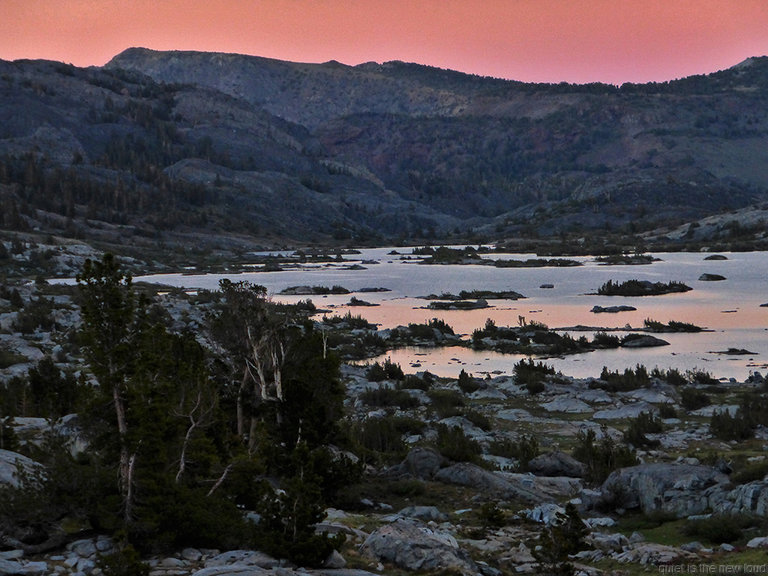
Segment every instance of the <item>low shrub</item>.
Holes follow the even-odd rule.
[[[26,334],[34,333],[38,329],[45,331],[49,331],[62,328],[55,320],[54,311],[54,300],[43,297],[39,297],[31,301],[22,309],[17,312],[17,315],[11,326],[13,330]]]
[[[366,378],[370,381],[379,382],[385,380],[403,380],[405,376],[399,364],[393,363],[388,357],[383,364],[376,362],[366,370]]]
[[[663,370],[656,367],[651,371],[651,377],[664,381],[673,386],[681,386],[686,384],[689,382],[686,378],[678,369],[674,368]]]
[[[424,433],[425,424],[417,419],[403,416],[387,416],[378,418],[369,418],[353,425],[350,436],[354,439],[358,446],[357,452],[366,459],[380,459],[391,460],[403,457],[407,451],[407,447],[402,437],[407,434],[411,435]]]
[[[409,498],[421,496],[426,493],[426,487],[422,481],[415,479],[400,479],[387,483],[388,492],[397,496]]]
[[[661,404],[659,407],[659,414],[660,418],[665,419],[677,418],[677,412],[673,405],[669,404]]]
[[[365,404],[369,406],[380,407],[397,407],[403,410],[407,410],[419,406],[419,400],[406,391],[393,388],[384,385],[377,388],[364,391],[360,396],[360,400]]]
[[[717,385],[721,382],[711,376],[708,372],[701,370],[692,370],[687,372],[688,380],[692,383],[700,384],[705,385]]]
[[[710,420],[710,433],[717,438],[724,441],[737,440],[745,440],[753,437],[755,432],[756,425],[750,419],[745,417],[739,410],[736,415],[732,415],[726,410],[722,411],[714,411]]]
[[[397,384],[398,389],[416,389],[424,391],[429,390],[434,382],[434,377],[430,372],[425,372],[421,377],[414,374],[406,374],[403,381]]]
[[[138,552],[132,546],[127,545],[110,554],[97,557],[96,564],[104,576],[148,576],[150,573],[150,566],[142,561]]]
[[[523,435],[516,441],[506,438],[502,440],[492,441],[489,445],[488,452],[493,455],[517,460],[518,464],[518,470],[523,471],[527,471],[529,462],[534,458],[540,454],[540,448],[535,436]]]
[[[710,421],[710,432],[716,437],[722,440],[741,440],[753,438],[757,426],[768,426],[768,396],[758,393],[747,393],[742,396],[739,407],[735,415],[731,415],[728,411],[714,412]]]
[[[478,513],[478,517],[484,528],[500,528],[506,525],[507,521],[503,510],[497,506],[497,504],[493,502],[486,502],[481,507]]]
[[[730,479],[736,484],[745,484],[751,482],[763,480],[768,473],[768,459],[755,462],[749,463],[744,467],[737,470],[731,474]]]
[[[680,402],[683,408],[689,411],[697,410],[711,404],[711,401],[708,395],[699,389],[690,386],[682,389],[680,393]]]
[[[741,539],[745,529],[753,527],[757,524],[756,519],[749,516],[739,515],[719,515],[708,518],[689,520],[682,526],[682,534],[714,544],[731,543]]]
[[[610,349],[617,348],[621,345],[621,341],[619,337],[615,335],[610,335],[605,332],[596,332],[593,338],[593,345],[598,348],[606,348]]]
[[[625,444],[617,444],[607,432],[607,427],[603,426],[601,430],[601,436],[598,440],[597,435],[593,429],[581,430],[576,435],[577,443],[572,452],[572,456],[587,466],[586,480],[595,483],[602,483],[612,471],[618,468],[636,465],[638,461],[634,451]]]
[[[475,426],[485,431],[489,431],[493,428],[492,422],[490,418],[484,414],[476,410],[468,410],[464,412],[463,416],[468,420]]]
[[[441,319],[437,318],[433,318],[428,322],[428,326],[433,329],[435,329],[444,334],[454,335],[455,333],[452,327],[445,322]]]
[[[467,462],[478,463],[482,452],[480,444],[466,436],[462,429],[457,426],[449,427],[440,423],[437,427],[438,436],[436,443],[436,449],[445,457],[456,462]]]
[[[523,359],[514,365],[513,374],[518,385],[525,386],[529,393],[533,395],[544,390],[544,383],[547,378],[556,374],[555,369],[542,362],[536,362],[531,359]]]
[[[663,431],[663,425],[660,418],[656,417],[651,413],[641,412],[636,418],[631,420],[622,437],[626,443],[635,447],[642,447],[651,448],[658,447],[661,443],[657,440],[650,440],[645,434],[652,433],[659,433]]]
[[[442,390],[431,390],[427,392],[428,396],[431,401],[431,407],[436,414],[441,418],[445,418],[460,415],[465,404],[463,395],[459,392],[454,390],[440,389]]]
[[[464,394],[470,394],[476,391],[481,388],[481,385],[470,375],[462,369],[458,377],[458,386]]]
[[[646,368],[642,365],[637,365],[635,369],[626,368],[623,373],[610,371],[604,366],[600,376],[600,382],[592,383],[590,387],[598,387],[611,392],[621,392],[634,390],[648,386],[650,383],[650,377]]]

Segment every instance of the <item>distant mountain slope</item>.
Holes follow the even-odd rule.
[[[229,54],[151,51],[137,48],[124,51],[103,68],[81,69],[54,62],[32,61],[0,62],[0,204],[3,228],[47,230],[70,235],[145,243],[195,237],[200,244],[238,235],[267,242],[426,238],[474,228],[500,236],[522,233],[549,234],[607,229],[636,231],[754,205],[768,197],[768,58],[754,58],[725,71],[666,83],[622,86],[528,84],[481,77],[401,62],[347,66],[338,63],[302,64]]]

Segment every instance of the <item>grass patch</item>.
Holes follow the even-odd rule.
[[[679,519],[668,513],[653,513],[651,514],[637,514],[625,517],[620,520],[617,526],[620,531],[628,536],[635,532],[642,534],[646,541],[673,546],[679,546],[692,540],[684,533],[683,528],[687,520]]]
[[[683,533],[691,538],[715,545],[725,543],[735,543],[741,540],[747,540],[744,536],[746,530],[765,526],[765,519],[744,515],[727,515],[695,520],[688,520],[683,526]]]
[[[365,508],[360,502],[364,498],[378,504],[388,504],[395,511],[411,505],[434,506],[447,513],[462,508],[473,508],[478,506],[473,499],[476,495],[476,490],[468,487],[456,486],[416,479],[391,479],[366,476],[362,481],[345,489],[343,500],[339,499],[334,505],[345,510],[357,511]],[[452,509],[444,509],[448,505]]]

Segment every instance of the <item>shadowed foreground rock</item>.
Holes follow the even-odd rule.
[[[529,471],[538,476],[562,476],[574,478],[583,478],[586,472],[586,466],[568,454],[558,451],[554,451],[533,458],[528,464]]]
[[[466,552],[460,549],[454,537],[448,534],[432,530],[426,526],[405,520],[397,520],[391,524],[383,526],[374,532],[366,539],[361,548],[362,553],[384,562],[392,563],[401,568],[420,571],[453,569],[466,573],[477,573],[477,567]]]
[[[436,451],[430,448],[414,448],[409,452],[404,460],[399,464],[390,468],[387,472],[387,476],[398,476],[409,475],[417,478],[426,479],[431,479],[445,462],[446,460],[443,456]]]

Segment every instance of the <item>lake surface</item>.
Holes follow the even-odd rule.
[[[366,249],[358,255],[344,255],[344,262],[310,265],[278,272],[253,272],[197,275],[167,274],[138,277],[133,280],[155,282],[190,289],[216,289],[221,278],[264,285],[275,300],[292,303],[308,296],[283,296],[278,293],[291,285],[342,286],[353,291],[363,288],[388,288],[388,292],[354,293],[355,297],[381,306],[373,307],[347,307],[351,295],[310,296],[318,307],[343,316],[348,310],[386,328],[442,318],[458,333],[469,335],[491,318],[498,326],[517,325],[519,315],[555,329],[580,325],[611,328],[642,327],[646,318],[664,322],[672,320],[696,324],[712,331],[694,334],[659,334],[671,346],[633,350],[608,350],[548,359],[548,363],[566,374],[578,377],[598,376],[604,366],[616,371],[642,363],[647,367],[705,370],[716,377],[744,379],[755,370],[765,373],[768,362],[768,307],[759,306],[768,302],[768,252],[722,253],[728,260],[705,260],[706,253],[654,253],[660,261],[647,265],[600,265],[591,257],[573,257],[584,264],[578,267],[510,268],[476,265],[423,265],[414,260],[400,260],[401,256],[410,257],[410,248],[396,248],[400,255],[391,255],[392,248]],[[442,376],[455,377],[462,368],[472,373],[509,373],[520,357],[460,348],[440,349],[412,349],[395,350],[387,354],[407,371],[427,370]],[[429,302],[419,296],[478,289],[496,291],[513,290],[527,297],[519,301],[490,300],[491,308],[467,311],[439,311],[424,309]],[[694,289],[688,293],[630,298],[593,295],[608,280],[621,282],[630,278],[655,282],[681,281]],[[632,305],[638,310],[630,312],[593,314],[590,310],[595,306]],[[723,275],[727,280],[711,282],[697,280],[704,273]],[[750,350],[752,355],[716,354],[730,348]],[[534,254],[512,254],[503,257],[519,259],[535,258]],[[345,267],[365,261],[363,270],[350,270]],[[498,260],[503,255],[491,254],[484,257]],[[554,285],[552,289],[540,288],[544,283]],[[569,331],[576,338],[582,333]]]

